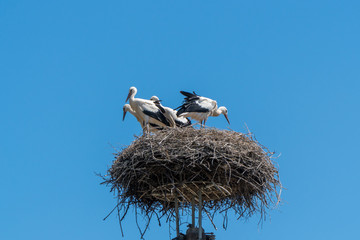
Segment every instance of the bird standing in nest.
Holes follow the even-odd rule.
[[[149,99],[154,102],[156,106],[158,106],[161,111],[163,108],[164,114],[169,121],[172,128],[173,127],[186,127],[191,125],[191,121],[188,118],[180,116],[177,116],[177,111],[169,107],[166,107],[162,106],[161,101],[157,96],[153,96]]]
[[[195,92],[191,93],[183,91],[180,91],[181,94],[185,96],[184,103],[176,109],[180,109],[177,112],[177,116],[184,117],[189,117],[196,120],[200,122],[201,126],[205,126],[205,124],[209,116],[214,116],[214,117],[218,116],[222,114],[224,115],[228,123],[230,124],[228,117],[228,111],[226,107],[222,106],[218,108],[215,100],[197,95]]]
[[[171,126],[170,125],[170,124],[166,117],[164,115],[164,111],[163,111],[155,105],[155,103],[149,100],[139,98],[135,98],[136,92],[137,94],[137,89],[134,87],[130,87],[128,95],[126,99],[126,103],[129,100],[130,105],[133,111],[135,111],[139,119],[143,121],[144,131],[149,132],[149,124],[155,124],[161,127]]]
[[[129,104],[125,104],[123,107],[123,122],[125,119],[126,113],[129,112],[135,117],[140,124],[143,130],[144,129],[145,129],[144,121],[141,117],[137,112],[133,110]],[[163,128],[155,124],[151,123],[149,123],[149,131],[151,132],[155,132],[162,129]]]

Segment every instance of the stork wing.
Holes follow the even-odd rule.
[[[210,110],[211,111],[216,108],[217,108],[217,103],[216,101],[209,98],[203,97],[199,97],[199,100],[195,101],[204,108],[206,108]]]
[[[149,101],[144,101],[141,107],[142,108],[142,112],[146,115],[161,122],[167,126],[170,126],[170,124],[164,115],[161,111],[153,102]]]
[[[160,102],[160,100],[155,100],[157,101],[153,101],[154,103],[159,109],[162,113],[165,113],[165,110],[162,106]]]
[[[187,105],[191,102],[198,100],[201,97],[199,96],[195,93],[196,92],[191,93],[184,91],[180,91],[181,94],[185,96],[184,100],[182,105],[174,109],[174,110],[183,109],[185,105]],[[178,115],[181,113],[177,114]]]
[[[152,123],[149,123],[150,126],[158,130],[162,130],[163,128],[162,127]]]
[[[198,96],[194,93],[196,92],[191,93],[184,91],[180,91],[181,94],[189,98],[194,97]]]
[[[191,122],[189,118],[182,117],[178,117],[180,118],[175,119],[176,126],[181,127],[186,127],[191,125]]]
[[[213,108],[207,108],[206,104],[202,104],[198,101],[193,101],[189,102],[186,102],[182,105],[179,108],[178,113],[177,111],[177,116],[180,116],[182,113],[187,112],[208,112]]]
[[[195,92],[191,93],[184,91],[180,91],[180,93],[186,97],[185,100],[186,101],[193,101],[199,99],[200,95],[199,97]]]

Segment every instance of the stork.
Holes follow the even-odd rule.
[[[125,104],[123,107],[123,122],[125,118],[127,112],[130,112],[137,120],[140,124],[143,130],[144,128],[144,121],[139,114],[134,111],[129,104]],[[162,128],[155,124],[151,123],[149,123],[150,127],[149,130],[150,132],[154,132],[158,130],[161,130]]]
[[[197,95],[195,92],[191,93],[183,91],[179,92],[185,96],[184,103],[178,107],[177,116],[184,117],[189,117],[196,120],[200,123],[202,127],[206,122],[209,116],[214,116],[214,117],[218,116],[223,113],[228,123],[230,124],[228,117],[228,111],[226,107],[222,106],[218,108],[215,100]]]
[[[169,121],[171,125],[171,127],[186,127],[190,125],[191,125],[191,121],[188,118],[184,117],[177,116],[177,111],[169,107],[166,107],[162,106],[160,102],[161,102],[157,96],[153,96],[149,99],[154,102],[156,106],[160,108],[160,110],[162,109],[165,111],[164,114]]]
[[[144,121],[140,116],[140,115],[133,110],[129,104],[125,104],[123,107],[123,122],[125,118],[127,112],[129,112],[135,117],[142,127],[143,127],[144,123]]]
[[[129,93],[127,97],[125,102],[129,101],[131,108],[137,113],[139,118],[143,120],[144,127],[149,133],[149,124],[155,124],[161,127],[171,126],[170,125],[170,124],[164,115],[164,110],[162,113],[161,109],[156,106],[154,102],[147,100],[139,98],[135,98],[136,92],[137,94],[137,90],[134,86],[129,89]]]

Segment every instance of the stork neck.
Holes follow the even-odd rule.
[[[133,102],[134,100],[134,98],[137,92],[137,89],[134,87],[130,88],[132,91],[131,90],[131,94],[129,98],[129,103]]]
[[[135,106],[134,103],[135,98],[134,97],[136,93],[132,93],[130,96],[129,101],[130,105],[133,109],[133,111]]]
[[[130,107],[128,110],[132,115],[136,115],[136,112]]]
[[[212,112],[212,116],[218,116],[222,113],[221,109],[217,109],[219,108],[216,109]]]

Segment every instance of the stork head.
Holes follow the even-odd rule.
[[[228,118],[228,111],[226,107],[222,106],[223,107],[219,107],[218,111],[219,110],[224,116],[229,124],[230,124],[230,122]]]
[[[160,99],[156,96],[152,96],[150,99],[150,102],[151,100],[154,104],[155,102],[155,106],[156,104],[159,108],[159,104],[161,107],[161,100],[158,100]],[[162,112],[164,111],[161,109],[159,109],[163,111]]]
[[[124,121],[127,111],[129,111],[131,108],[129,104],[125,104],[123,107],[123,121]]]
[[[125,102],[127,102],[131,96],[136,96],[134,95],[138,92],[137,91],[136,87],[131,87],[129,90],[129,92]]]
[[[158,100],[160,99],[156,96],[153,96],[149,99],[154,102],[156,101],[160,101],[162,100]]]

